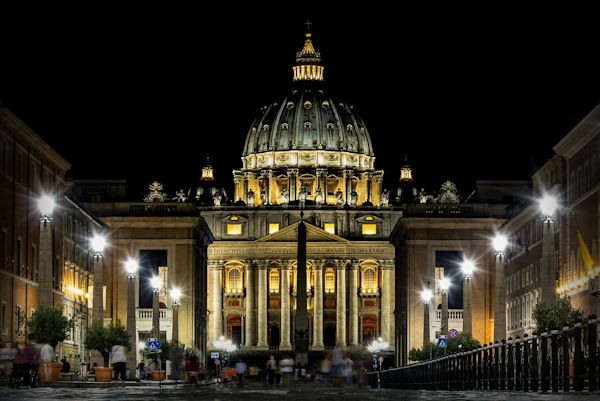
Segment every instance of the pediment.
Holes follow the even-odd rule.
[[[307,242],[327,242],[348,243],[349,241],[341,237],[327,232],[321,228],[313,225],[305,221],[304,223],[306,227],[307,235]],[[270,234],[255,241],[256,242],[297,242],[297,229],[300,222],[297,222],[278,231],[272,234]]]

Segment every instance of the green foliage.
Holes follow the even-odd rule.
[[[455,339],[448,339],[447,350],[446,349],[447,354],[479,348],[481,345],[478,340],[474,339],[470,333],[459,333]],[[437,348],[437,344],[430,343],[419,349],[412,348],[409,353],[408,359],[412,361],[424,361],[430,359],[430,351],[432,358],[444,356],[444,348]]]
[[[569,296],[553,301],[543,301],[538,303],[535,307],[532,314],[533,320],[535,321],[536,327],[538,333],[547,332],[554,329],[560,329],[566,326],[571,326],[576,323],[585,321],[585,317],[583,313],[580,309],[574,309],[571,305]]]
[[[175,345],[170,341],[166,340],[161,342],[160,352],[161,362],[161,369],[164,369],[166,366],[166,361],[170,359],[171,354],[171,350]],[[158,355],[159,353],[149,351],[146,343],[145,348],[140,351],[146,357],[157,363]]]
[[[125,326],[118,322],[115,325],[111,324],[105,327],[101,322],[95,322],[86,328],[86,331],[84,345],[87,350],[95,350],[101,353],[104,358],[104,362],[105,366],[108,366],[108,361],[111,350],[114,345],[120,345],[124,346],[128,349],[130,348],[129,335]]]
[[[28,338],[42,344],[50,344],[53,348],[60,342],[64,341],[68,337],[68,332],[73,326],[73,320],[66,317],[61,310],[50,307],[40,306],[32,315],[26,324],[28,329]]]

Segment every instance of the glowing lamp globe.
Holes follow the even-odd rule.
[[[433,297],[433,292],[429,289],[425,289],[421,291],[421,298],[423,302],[428,303],[430,302]]]
[[[448,290],[451,284],[449,279],[445,277],[440,280],[440,288],[445,291]]]
[[[52,214],[55,207],[56,206],[54,198],[48,195],[43,195],[38,201],[38,206],[40,213],[44,216],[49,216]]]
[[[539,204],[541,212],[545,215],[548,216],[552,216],[555,212],[558,207],[558,203],[557,198],[548,194],[545,194],[542,199],[539,200]]]
[[[160,289],[161,285],[161,279],[157,276],[155,276],[151,278],[150,282],[153,289],[158,290]]]
[[[178,302],[180,300],[181,294],[181,290],[178,288],[173,288],[171,291],[171,296],[175,302]]]
[[[132,259],[129,259],[125,264],[126,271],[130,274],[135,274],[138,269],[138,265],[136,261]]]
[[[493,245],[494,249],[498,252],[503,252],[505,249],[508,243],[506,236],[499,234],[493,239]]]
[[[472,274],[475,269],[475,266],[472,260],[466,260],[462,262],[461,268],[462,272],[467,276],[471,276]]]
[[[106,245],[106,240],[104,236],[100,235],[95,235],[91,240],[91,245],[93,250],[97,253],[101,253],[105,247]]]

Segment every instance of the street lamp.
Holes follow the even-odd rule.
[[[502,341],[506,336],[506,327],[505,284],[505,250],[508,244],[507,238],[505,235],[498,233],[492,241],[493,247],[495,251],[495,295],[494,318],[494,341]]]
[[[442,301],[442,309],[441,324],[440,331],[442,335],[444,332],[444,328],[447,332],[448,328],[448,291],[451,285],[451,283],[449,279],[445,277],[442,277],[439,283],[441,291]]]
[[[429,282],[428,287],[423,289],[420,295],[422,300],[424,304],[424,320],[423,343],[423,347],[428,346],[431,340],[430,337],[430,303],[433,298],[433,293],[429,287]],[[431,352],[431,346],[430,349]]]
[[[104,236],[100,234],[95,234],[90,240],[90,244],[94,253],[93,257],[94,273],[93,298],[93,322],[103,323],[103,306],[104,302],[103,289],[103,260],[102,253],[106,245],[106,240]]]
[[[553,301],[556,297],[556,284],[555,280],[556,270],[555,245],[555,223],[552,217],[558,208],[558,199],[554,196],[547,193],[539,200],[539,208],[543,216],[543,232],[542,253],[540,281],[541,283],[541,301]]]
[[[130,341],[135,341],[137,336],[136,335],[135,295],[135,275],[138,269],[138,263],[132,259],[128,259],[125,263],[125,269],[127,273],[128,281],[127,313],[127,330],[129,335]],[[134,347],[130,347],[127,357],[127,363],[128,375],[130,379],[136,379],[140,376],[135,374],[137,363],[137,354],[135,351]]]
[[[172,334],[172,340],[177,346],[178,342],[178,311],[180,304],[181,290],[178,288],[173,288],[171,291],[172,302],[173,314],[173,320],[172,325],[173,323]]]
[[[157,276],[153,276],[150,280],[150,283],[153,290],[153,312],[152,316],[153,320],[153,332],[154,338],[159,339],[160,332],[159,321],[159,293],[162,283],[161,279]]]
[[[37,202],[40,215],[40,239],[39,262],[39,273],[38,280],[39,286],[38,303],[41,305],[52,307],[54,303],[53,290],[53,265],[54,255],[52,243],[53,243],[53,230],[52,217],[56,202],[52,196],[44,194],[39,198]],[[17,270],[20,275],[21,266],[17,266]]]
[[[367,347],[368,350],[373,353],[374,357],[374,366],[377,370],[377,375],[378,387],[380,390],[381,386],[380,377],[380,373],[382,365],[382,360],[380,360],[380,356],[381,352],[389,348],[389,344],[380,337],[376,340],[374,340],[372,344]]]
[[[466,259],[461,263],[461,269],[464,275],[463,294],[463,332],[468,333],[472,333],[472,278],[473,272],[475,268],[473,261]]]

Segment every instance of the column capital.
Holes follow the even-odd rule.
[[[326,168],[317,168],[316,171],[317,178],[318,177],[326,176],[328,172],[328,169]]]
[[[262,169],[261,171],[260,169],[260,174],[261,178],[270,178],[272,173],[272,170],[270,169]]]
[[[241,182],[243,177],[243,176],[238,173],[234,172],[233,175],[234,183],[237,184]]]
[[[268,266],[269,262],[269,260],[253,260],[253,264],[256,265],[257,269],[260,270],[266,270]]]
[[[287,171],[287,175],[290,176],[292,175],[295,176],[299,173],[299,169],[297,168],[288,168]]]
[[[376,182],[381,184],[383,181],[383,170],[381,173],[374,176],[374,177],[376,181]]]
[[[395,270],[395,264],[394,260],[386,259],[388,260],[378,260],[379,265],[382,270]]]
[[[373,176],[373,172],[368,171],[368,172],[363,173],[364,176],[366,180],[372,180]]]
[[[343,175],[345,178],[349,178],[354,176],[354,170],[350,169],[344,169],[343,171]]]
[[[313,265],[316,271],[317,270],[322,270],[324,267],[325,261],[323,259],[319,259],[314,261]]]
[[[245,171],[243,174],[245,180],[249,180],[254,178],[254,173],[253,173],[249,171]]]

